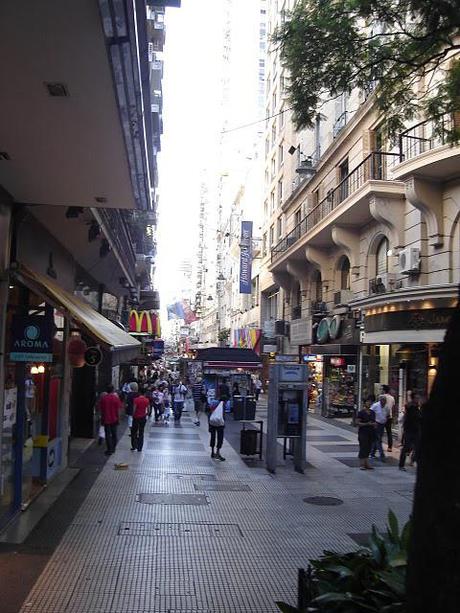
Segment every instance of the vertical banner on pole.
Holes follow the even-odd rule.
[[[252,237],[253,221],[241,221],[241,228],[240,251],[240,294],[252,294]]]

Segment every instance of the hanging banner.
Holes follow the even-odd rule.
[[[252,294],[252,239],[253,221],[241,221],[241,228],[240,251],[240,294]]]

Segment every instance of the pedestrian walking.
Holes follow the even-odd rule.
[[[257,378],[254,383],[255,396],[256,402],[258,401],[260,393],[262,392],[262,388],[263,386],[261,380]]]
[[[131,431],[133,420],[133,406],[134,400],[138,395],[138,383],[134,381],[129,384],[129,390],[131,390],[127,393],[126,400],[126,413],[128,417],[128,425]]]
[[[399,463],[399,470],[405,471],[405,465],[406,457],[410,452],[411,456],[411,464],[418,459],[418,453],[421,431],[421,416],[420,405],[417,397],[415,393],[409,391],[409,400],[405,408],[403,419],[404,441],[403,446],[401,449]]]
[[[368,398],[365,402],[362,410],[357,413],[356,419],[356,423],[358,427],[359,457],[360,470],[372,470],[373,468],[369,463],[369,458],[374,440],[376,424],[375,419],[375,413],[371,409],[371,402],[376,399],[373,397],[372,399]]]
[[[201,377],[198,377],[196,381],[192,386],[192,396],[194,404],[195,415],[196,415],[195,425],[200,426],[200,415],[203,409],[203,403],[206,398],[206,391],[203,383]]]
[[[212,400],[209,404],[209,412],[208,423],[210,436],[211,458],[216,459],[221,461],[225,461],[225,458],[221,455],[220,451],[223,445],[225,424],[224,417],[224,403],[220,400]]]
[[[179,380],[177,384],[173,386],[172,393],[173,397],[173,401],[174,421],[179,422],[181,418],[184,406],[185,397],[187,393],[187,387]]]
[[[162,418],[164,411],[164,394],[162,390],[155,387],[152,396],[153,409],[155,422],[159,422]]]
[[[115,393],[113,385],[109,384],[106,389],[106,393],[101,396],[99,404],[101,419],[101,424],[104,428],[105,434],[106,446],[107,448],[105,452],[106,455],[110,455],[114,453],[117,445],[117,428],[119,421],[119,415],[122,404],[119,396]]]
[[[392,451],[393,443],[393,435],[392,431],[395,407],[396,403],[394,396],[390,393],[390,387],[387,385],[382,385],[381,393],[385,396],[386,401],[386,405],[388,409],[389,415],[385,424],[385,429],[387,436],[387,451],[390,452]]]
[[[385,426],[389,415],[388,408],[386,404],[386,398],[384,395],[380,395],[378,401],[371,405],[371,411],[375,413],[376,430],[376,434],[371,454],[374,458],[378,450],[382,462],[387,461],[383,450],[382,441],[383,434],[385,430]]]
[[[144,390],[142,390],[136,397],[133,402],[133,422],[131,432],[131,452],[137,449],[138,453],[142,451],[144,439],[144,432],[150,403],[148,398],[145,394]]]

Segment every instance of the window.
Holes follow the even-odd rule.
[[[269,174],[268,170],[265,170],[265,185],[268,185],[270,180],[269,175]]]
[[[281,168],[281,167],[284,163],[284,150],[283,145],[280,145],[278,148],[278,167]]]
[[[279,217],[277,220],[277,238],[280,239],[282,235],[282,217]]]
[[[268,298],[267,311],[268,319],[275,319],[276,321],[278,314],[278,292],[275,293],[268,296]]]
[[[266,199],[264,202],[264,218],[266,219],[268,216],[268,202]]]
[[[279,116],[279,124],[280,130],[284,127],[285,119],[285,113],[283,109],[282,109]]]
[[[251,289],[251,308],[258,306],[259,302],[259,277],[257,276],[252,280]]]
[[[270,148],[270,142],[268,138],[265,141],[265,156],[269,156],[268,155]]]
[[[270,228],[270,246],[272,247],[274,244],[274,239],[275,241],[274,234],[274,226],[273,224]]]
[[[272,112],[273,114],[276,112],[277,100],[277,95],[276,90],[275,90],[272,95]]]
[[[388,272],[388,260],[389,242],[386,237],[381,240],[378,246],[376,253],[376,276],[379,276]]]
[[[301,221],[301,208],[300,208],[295,212],[294,221],[295,226],[297,226]]]
[[[312,297],[315,302],[322,302],[322,281],[321,272],[317,270],[314,274],[313,279],[313,288]]]
[[[271,134],[272,146],[275,144],[276,140],[276,125],[275,122],[272,126]]]
[[[278,182],[277,187],[278,204],[281,205],[283,198],[283,182],[281,178]]]
[[[263,235],[262,248],[262,255],[264,258],[267,254],[267,233],[264,233]]]
[[[270,195],[271,209],[271,213],[273,213],[275,209],[275,193],[273,190]]]
[[[276,173],[276,166],[275,157],[273,157],[271,161],[271,175],[273,179]]]
[[[340,202],[347,198],[349,194],[349,181],[347,178],[349,174],[349,170],[348,157],[338,167],[339,171],[339,175],[338,179],[340,184],[339,193]]]
[[[341,262],[340,271],[340,288],[343,290],[350,290],[350,262],[348,258],[344,257]]]

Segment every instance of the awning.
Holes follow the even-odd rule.
[[[129,350],[130,358],[135,357],[140,351],[142,344],[95,310],[85,302],[62,288],[49,278],[31,270],[22,265],[15,273],[16,277],[28,287],[56,308],[61,309],[69,314],[91,336],[111,351]]]
[[[208,368],[235,369],[241,368],[247,370],[259,369],[262,366],[260,358],[252,349],[238,348],[222,348],[214,347],[197,351],[196,359],[203,362],[203,367]]]

